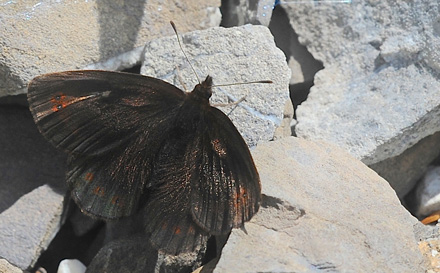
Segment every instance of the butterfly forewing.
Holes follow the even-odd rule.
[[[82,210],[94,216],[104,218],[116,218],[130,215],[136,211],[139,199],[151,172],[151,164],[161,144],[161,138],[171,126],[185,95],[181,90],[160,80],[134,74],[103,71],[71,71],[44,75],[36,78],[29,85],[28,99],[34,119],[41,133],[56,146],[65,150],[70,154],[67,182],[72,191],[72,196]]]
[[[240,227],[254,215],[258,210],[261,197],[261,189],[259,176],[247,146],[239,133],[227,116],[217,109],[212,107],[204,113],[203,124],[197,134],[201,136],[197,145],[200,152],[197,164],[200,166],[196,179],[191,180],[193,190],[191,194],[192,212],[195,221],[206,230],[213,234],[224,234],[233,228]]]
[[[28,99],[35,122],[43,135],[57,147],[64,149],[70,153],[79,153],[96,154],[120,146],[125,141],[133,138],[133,135],[139,133],[140,127],[145,131],[153,129],[171,111],[179,107],[182,102],[184,94],[181,90],[160,80],[139,75],[118,72],[98,71],[71,71],[44,75],[36,78],[29,84],[28,93]]]

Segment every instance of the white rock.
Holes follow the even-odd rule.
[[[87,269],[85,265],[80,261],[76,259],[66,259],[61,261],[58,268],[57,273],[84,273],[86,270]]]
[[[440,167],[431,167],[427,172],[417,187],[416,197],[418,205],[417,214],[418,217],[425,217],[436,211],[440,210]]]

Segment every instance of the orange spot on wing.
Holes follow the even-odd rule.
[[[94,174],[90,172],[89,172],[85,174],[85,180],[89,182],[93,181],[94,177]]]
[[[180,227],[176,226],[178,227],[175,227],[174,232],[174,234],[178,235],[179,233],[180,235],[181,231]]]
[[[212,147],[213,149],[217,154],[220,158],[224,158],[226,156],[227,152],[226,153],[226,148],[221,144],[219,139],[215,139],[211,141]]]
[[[105,195],[105,192],[103,187],[98,186],[94,188],[93,192],[94,194],[99,196],[102,197]]]
[[[62,94],[58,94],[53,97],[52,97],[50,101],[52,104],[52,110],[53,112],[57,112],[62,109],[66,107],[67,105],[67,103],[66,96]]]
[[[52,104],[52,108],[51,108],[53,112],[57,112],[71,104],[87,99],[97,96],[95,95],[91,95],[80,97],[67,96],[61,93],[54,95],[50,100]]]
[[[193,226],[191,224],[188,229],[188,234],[194,234],[195,232],[195,230]]]
[[[237,210],[247,202],[248,197],[246,189],[242,187],[240,187],[238,192],[235,192],[233,196],[234,200],[234,205]]]
[[[121,205],[120,198],[119,196],[113,196],[111,202],[112,204],[117,205]]]

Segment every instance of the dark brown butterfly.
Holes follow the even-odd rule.
[[[140,75],[118,72],[90,70],[61,72],[43,75],[32,80],[28,88],[28,100],[33,117],[41,133],[54,145],[69,154],[67,180],[74,200],[86,214],[105,219],[113,219],[134,214],[142,204],[145,215],[146,231],[152,234],[151,241],[158,248],[172,254],[191,251],[210,234],[226,234],[233,228],[240,227],[257,212],[261,198],[261,188],[258,174],[247,145],[229,118],[219,110],[208,103],[212,93],[212,78],[209,76],[191,92],[187,93],[168,83],[158,79]]]

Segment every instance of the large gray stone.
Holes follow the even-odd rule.
[[[349,4],[333,3],[290,5],[284,5],[294,29],[298,34],[300,42],[305,45],[315,58],[323,62],[325,68],[316,74],[315,83],[307,100],[297,110],[298,125],[295,133],[300,137],[311,139],[324,139],[345,148],[353,155],[367,164],[372,164],[400,154],[423,138],[440,130],[440,95],[439,66],[440,28],[438,23],[439,1],[378,1],[369,1],[353,1]]]
[[[252,152],[260,174],[264,194],[262,207],[252,220],[245,225],[245,230],[233,230],[214,272],[381,272],[424,272],[425,261],[418,249],[413,227],[419,222],[403,208],[394,192],[387,182],[366,166],[341,149],[324,142],[315,142],[291,137],[260,145]]]
[[[61,224],[61,217],[63,209],[63,202],[64,196],[56,192],[48,185],[43,185],[20,198],[15,204],[0,214],[0,257],[6,258],[10,262],[24,270],[28,269],[34,265],[42,251],[45,250],[59,229]]]
[[[65,155],[50,145],[38,131],[27,108],[21,106],[4,105],[0,107],[0,137],[1,141],[0,150],[0,256],[5,258],[12,263],[25,270],[34,264],[43,250],[47,247],[59,228],[66,187],[64,182],[65,172]]]
[[[245,96],[246,100],[237,106],[218,107],[228,115],[249,145],[253,146],[261,140],[266,141],[272,139],[276,127],[282,123],[284,105],[289,98],[288,88],[290,73],[284,55],[276,46],[269,30],[262,26],[245,25],[241,27],[227,28],[213,28],[206,30],[182,34],[183,47],[199,77],[201,81],[208,75],[212,76],[215,84],[237,83],[264,80],[273,80],[273,84],[251,84],[213,88],[213,96],[211,100],[212,104],[233,102]],[[196,76],[190,67],[178,45],[177,36],[170,36],[155,40],[146,45],[143,65],[140,73],[145,75],[160,78],[177,86],[184,89],[177,75],[179,74],[188,91],[192,90],[197,82]]]
[[[0,6],[0,96],[24,93],[29,80],[39,74],[65,70],[80,69],[90,64],[103,61],[122,53],[129,51],[144,44],[151,39],[171,34],[172,30],[169,25],[169,21],[173,20],[184,30],[201,29],[219,25],[221,19],[219,10],[220,0],[200,1],[169,1],[165,3],[161,0],[149,1],[113,1],[109,0],[69,1],[33,1],[4,1]]]

